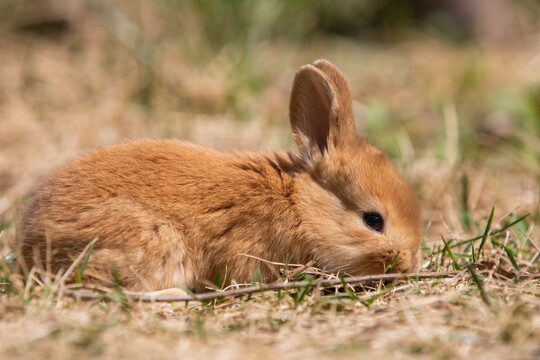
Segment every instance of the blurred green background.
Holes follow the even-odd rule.
[[[478,217],[486,216],[495,203],[503,214],[514,210],[538,212],[538,181],[540,177],[540,1],[531,0],[392,0],[371,1],[231,0],[212,1],[134,0],[3,0],[0,4],[0,186],[0,217],[8,218],[22,198],[31,193],[51,169],[82,150],[135,137],[176,137],[224,149],[270,150],[289,148],[291,143],[288,125],[288,98],[294,73],[299,66],[323,57],[335,62],[349,78],[353,92],[355,115],[359,132],[387,151],[417,189],[430,217],[441,218],[436,212],[449,207],[441,202],[441,193],[450,193],[454,207],[480,211]]]

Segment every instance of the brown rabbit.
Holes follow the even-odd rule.
[[[73,160],[53,173],[24,214],[18,237],[26,264],[46,260],[49,246],[48,259],[53,271],[68,267],[91,240],[98,238],[84,273],[85,278],[110,283],[114,270],[124,286],[133,290],[157,290],[181,285],[198,290],[202,289],[204,280],[214,281],[219,274],[227,274],[227,280],[250,281],[259,265],[262,281],[273,281],[273,272],[257,260],[244,254],[272,261],[306,263],[312,259],[319,268],[356,275],[384,272],[398,255],[393,271],[414,271],[418,268],[422,233],[421,211],[413,193],[396,172],[385,153],[355,135],[351,95],[347,79],[333,64],[325,60],[317,60],[314,64],[301,67],[295,77],[290,102],[290,121],[298,152],[269,154],[226,153],[176,140],[138,140],[100,148]]]

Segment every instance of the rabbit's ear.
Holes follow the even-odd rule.
[[[351,140],[355,135],[355,129],[352,111],[352,100],[348,82],[342,73],[331,63],[325,60],[318,60],[312,65],[305,65],[298,70],[293,85],[290,102],[290,121],[294,139],[301,151],[306,151],[316,145],[322,153],[328,148],[328,142],[332,142],[334,146],[338,147]]]

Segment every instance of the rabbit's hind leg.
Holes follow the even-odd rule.
[[[129,290],[144,291],[151,291],[183,285],[190,286],[193,279],[193,267],[189,266],[184,232],[182,228],[152,211],[148,207],[134,199],[115,197],[101,202],[96,206],[82,208],[78,211],[74,206],[76,214],[70,222],[56,222],[47,228],[54,248],[64,253],[69,252],[71,258],[78,256],[86,244],[97,237],[97,241],[91,253],[83,275],[83,280],[87,279],[108,284],[118,283]]]

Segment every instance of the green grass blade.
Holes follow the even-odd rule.
[[[367,300],[365,301],[361,301],[361,303],[365,306],[369,308],[375,300],[391,291],[391,289],[386,289],[374,295]]]
[[[399,250],[394,257],[391,264],[389,268],[385,270],[385,273],[387,273],[391,272],[394,267],[396,263],[400,253],[399,254]]]
[[[338,275],[338,276],[341,281],[343,287],[345,291],[349,297],[362,303],[363,303],[359,297],[350,289],[348,285],[345,281],[344,278],[344,274],[340,272]]]
[[[531,212],[520,217],[499,229],[494,230],[490,232],[489,231],[489,236],[494,236],[499,234],[505,231],[515,225],[521,222],[531,215],[533,214]],[[452,244],[448,247],[453,248],[454,248],[462,245],[471,243],[478,240],[482,239],[484,235],[480,235],[475,237]],[[444,249],[438,250],[436,254],[435,252],[433,255],[437,254],[443,251],[445,251],[445,247]]]
[[[222,291],[225,287],[226,283],[228,274],[228,269],[226,265],[225,270],[225,271],[222,283],[221,283],[220,288]]]
[[[471,217],[468,205],[469,183],[468,178],[465,174],[461,179],[462,194],[461,199],[461,207],[460,212],[461,218],[466,230],[469,231],[471,230]]]
[[[98,239],[98,236],[96,236],[92,242],[87,253],[79,271],[78,272],[77,277],[78,283],[82,282],[82,276],[86,267],[94,247]]]
[[[251,284],[253,286],[257,285],[257,283],[260,283],[260,268],[258,265]],[[250,300],[252,296],[252,293],[250,293],[247,298],[247,300]],[[261,290],[262,292],[262,289]]]
[[[522,221],[532,214],[533,213],[529,213],[527,214],[522,216],[508,224],[499,229],[491,231],[488,236],[492,236],[497,235],[503,232],[509,228],[513,226]],[[475,241],[483,238],[483,235],[481,235],[476,237],[456,243],[452,245],[452,248],[455,247]]]
[[[281,280],[283,281],[287,275],[287,271],[292,258],[291,256],[288,256],[282,273],[281,276]]]
[[[312,288],[312,280],[310,277],[308,280],[308,284],[305,286],[299,289],[299,290],[295,299],[295,304],[298,305],[302,302],[307,294],[311,292]]]
[[[448,253],[453,263],[454,269],[458,270],[462,270],[461,266],[459,264],[455,258],[454,255],[451,250],[443,235],[441,235],[442,240],[444,244],[446,251],[448,251]]]
[[[258,266],[254,275],[251,285],[254,286],[258,283],[260,282],[260,267]]]
[[[468,269],[471,274],[472,278],[479,290],[482,298],[485,303],[490,307],[492,307],[492,302],[483,285],[483,283],[476,273],[472,264],[471,264],[467,266]]]
[[[491,227],[494,214],[494,208],[493,206],[491,212],[483,235],[482,240],[479,246],[477,253],[477,257],[479,258],[484,245],[487,239],[490,232]],[[473,262],[477,260],[479,260],[473,257]]]
[[[515,258],[512,251],[509,247],[502,245],[511,263],[515,270],[519,271],[520,270],[515,260]]]

